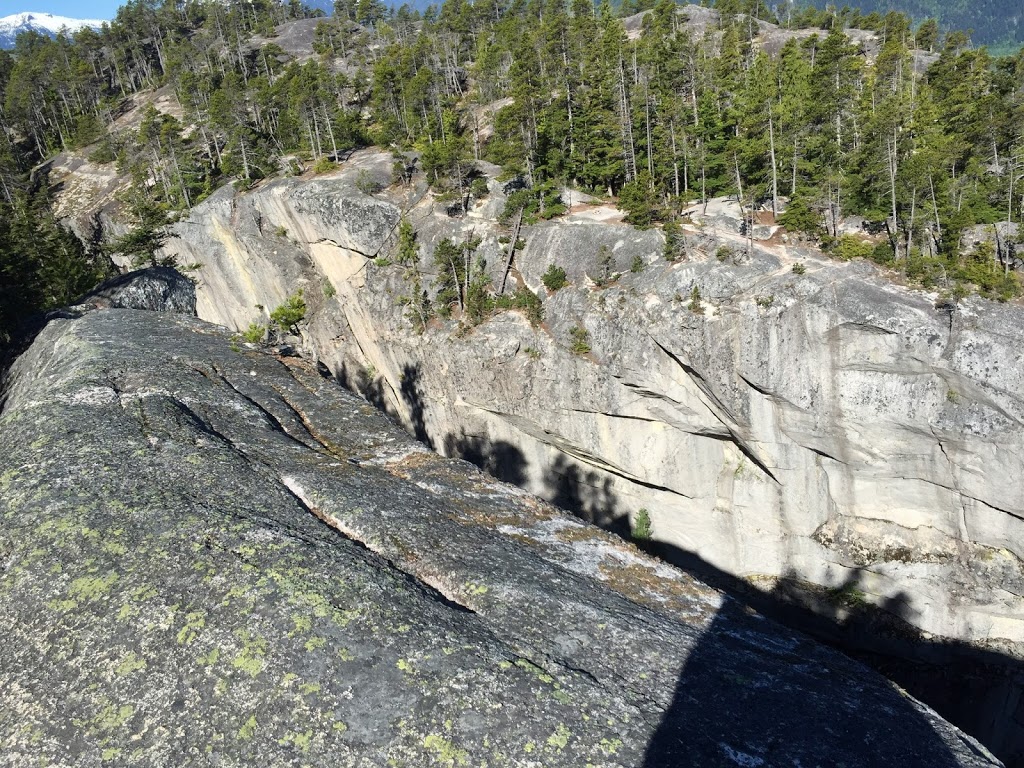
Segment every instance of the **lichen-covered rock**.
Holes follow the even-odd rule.
[[[360,400],[296,359],[279,360],[232,341],[224,330],[181,315],[112,309],[52,320],[12,369],[0,427],[0,747],[4,766],[75,765],[547,766],[816,765],[980,766],[997,764],[982,748],[882,678],[848,659],[753,614],[725,596],[622,542],[470,467],[427,452]]]

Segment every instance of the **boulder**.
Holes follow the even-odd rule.
[[[97,308],[117,308],[179,313],[196,316],[196,288],[194,283],[172,267],[151,267],[134,271],[109,279],[77,301],[76,305],[92,305]]]

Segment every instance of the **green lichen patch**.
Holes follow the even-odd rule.
[[[559,723],[554,732],[547,738],[546,743],[547,749],[560,753],[567,747],[571,732],[565,724]]]
[[[234,657],[231,662],[232,667],[245,673],[254,678],[262,672],[266,665],[265,658],[268,646],[266,638],[252,635],[246,630],[239,630],[235,635],[243,642],[243,647]]]
[[[255,714],[252,714],[245,722],[237,732],[238,738],[244,741],[251,740],[255,734],[258,726]]]
[[[122,659],[115,669],[116,674],[120,676],[126,676],[138,671],[145,670],[148,666],[146,660],[137,656],[135,652],[128,652]]]
[[[465,766],[469,764],[469,755],[466,750],[458,748],[450,741],[437,734],[432,733],[426,736],[423,741],[423,747],[434,756],[436,761],[445,766]]]
[[[188,645],[195,641],[206,624],[206,614],[202,611],[193,611],[186,614],[184,626],[177,633],[176,640],[179,645]]]

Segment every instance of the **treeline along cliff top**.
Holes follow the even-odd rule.
[[[1006,301],[1020,294],[1017,226],[1024,206],[1024,53],[996,58],[963,32],[942,32],[936,22],[913,23],[905,14],[787,8],[777,16],[761,1],[724,0],[712,8],[640,0],[615,9],[606,2],[449,0],[424,12],[387,8],[376,0],[339,1],[330,19],[293,2],[158,2],[140,0],[124,5],[110,24],[54,39],[23,33],[12,51],[0,51],[0,339],[5,340],[27,312],[65,302],[107,273],[111,253],[154,260],[169,222],[229,180],[244,187],[278,174],[328,171],[351,148],[374,144],[394,150],[396,184],[413,168],[459,211],[471,203],[479,160],[497,164],[523,187],[516,199],[527,221],[563,214],[562,188],[568,185],[616,200],[634,226],[664,226],[670,256],[680,213],[689,202],[734,195],[751,223],[773,216],[791,235],[814,239],[839,259],[868,258],[888,266],[901,279],[941,291],[953,301],[971,292]],[[78,151],[96,165],[112,164],[131,185],[120,197],[135,228],[116,238],[101,232],[85,243],[67,234],[51,214],[44,161],[62,151]]]

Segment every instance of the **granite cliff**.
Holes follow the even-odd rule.
[[[192,317],[120,307],[188,308],[188,285],[164,273],[149,277],[140,292],[131,279],[51,318],[5,379],[0,441],[0,745],[5,765],[415,765],[620,766],[719,765],[978,766],[998,764],[985,750],[885,679],[848,659],[745,609],[736,601],[607,534],[461,462],[438,457],[302,359],[272,356]]]
[[[495,217],[504,202],[500,184],[463,219],[454,219],[419,189],[363,195],[358,180],[388,175],[386,155],[362,152],[337,174],[312,181],[279,180],[242,196],[227,188],[194,210],[167,247],[180,263],[197,263],[199,317],[241,330],[302,287],[310,308],[302,330],[304,348],[340,378],[401,419],[418,438],[445,453],[464,457],[601,525],[623,527],[642,508],[649,510],[656,539],[727,574],[766,585],[781,579],[856,593],[927,636],[951,638],[1020,655],[1024,638],[1024,310],[976,300],[936,307],[936,297],[897,286],[864,263],[840,264],[791,243],[753,241],[711,225],[690,228],[687,260],[664,262],[662,233],[618,224],[608,208],[579,206],[565,220],[523,228],[526,245],[515,255],[513,279],[544,295],[545,323],[535,330],[518,312],[499,314],[473,329],[438,320],[418,334],[397,297],[411,293],[407,269],[380,261],[394,250],[394,231],[403,212],[419,231],[422,283],[431,283],[430,250],[442,237],[479,238],[496,286],[503,266]],[[571,285],[548,296],[539,277],[552,262],[566,269]],[[588,354],[572,352],[572,328],[587,331]]]

